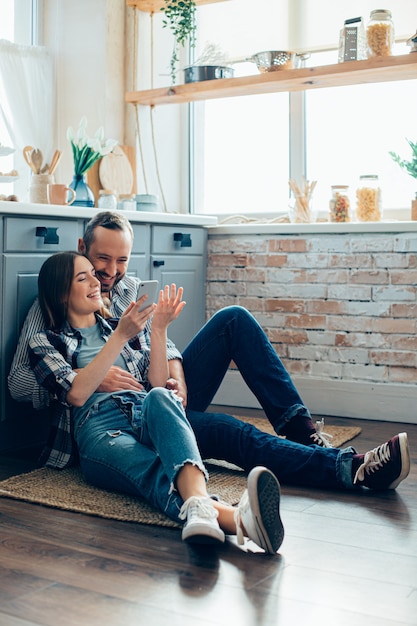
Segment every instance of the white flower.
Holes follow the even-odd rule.
[[[87,125],[87,120],[84,116],[80,122],[76,137],[72,127],[67,128],[67,138],[70,142],[72,147],[74,160],[74,166],[75,174],[80,176],[90,169],[95,162],[103,156],[110,153],[118,143],[116,140],[110,139],[105,140],[103,127],[98,128],[93,138],[88,137],[86,129]]]

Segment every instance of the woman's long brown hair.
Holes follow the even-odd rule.
[[[38,279],[38,295],[40,307],[46,328],[54,330],[61,328],[67,319],[68,305],[68,299],[74,275],[74,270],[75,258],[84,255],[74,251],[67,251],[54,254],[45,261],[40,271]],[[105,318],[112,318],[111,314],[108,308],[104,305],[97,311]]]
[[[38,279],[38,292],[39,302],[46,328],[53,329],[58,329],[62,327],[67,318],[68,299],[74,274],[74,265],[76,256],[84,256],[79,253],[74,251],[67,251],[54,254],[45,261],[40,271]]]

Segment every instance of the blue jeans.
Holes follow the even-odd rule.
[[[176,521],[183,501],[175,488],[176,476],[185,463],[191,463],[199,467],[207,478],[207,473],[202,462],[194,434],[186,417],[181,403],[172,392],[162,388],[154,388],[148,393],[123,392],[115,394],[92,407],[86,416],[74,420],[74,434],[79,453],[81,469],[86,480],[97,487],[118,491],[141,497]]]
[[[195,434],[202,458],[222,459],[236,464],[247,471],[257,465],[264,465],[274,472],[278,479],[288,484],[330,488],[352,488],[352,457],[356,450],[350,447],[343,450],[318,447],[314,445],[306,446],[264,433],[250,424],[243,423],[229,415],[216,413],[205,413],[220,385],[233,359],[247,385],[255,395],[276,432],[280,433],[285,424],[296,416],[311,417],[289,375],[261,327],[253,316],[244,307],[230,306],[220,310],[207,322],[183,352],[183,366],[188,389],[187,416]]]

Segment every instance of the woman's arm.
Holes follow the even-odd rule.
[[[79,370],[67,395],[67,402],[74,406],[82,406],[86,401],[97,389],[102,382],[107,372],[114,362],[120,353],[124,345],[133,337],[142,331],[148,319],[152,314],[155,305],[149,307],[140,313],[138,303],[131,303],[127,308],[120,320],[116,328],[109,338],[107,342],[90,363],[80,370]]]
[[[178,317],[186,303],[182,301],[183,287],[177,289],[175,283],[170,286],[166,286],[160,292],[157,305],[153,314],[152,325],[152,330],[150,344],[150,363],[148,371],[148,380],[153,387],[160,386],[165,388],[169,373],[169,368],[167,356],[167,329],[170,323]]]

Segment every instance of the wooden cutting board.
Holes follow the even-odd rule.
[[[103,189],[108,189],[113,191],[117,197],[121,194],[131,194],[133,191],[133,186],[134,178],[132,168],[128,158],[125,152],[120,146],[116,146],[111,153],[103,157],[100,162],[99,169],[99,175],[100,183]]]
[[[97,208],[97,204],[100,190],[104,188],[101,183],[99,175],[99,170],[102,159],[94,164],[87,172],[87,182],[93,191],[95,198],[95,205]],[[136,159],[135,148],[131,146],[123,145],[119,147],[122,149],[130,163],[133,174],[133,183],[132,194],[137,194],[136,167]]]

